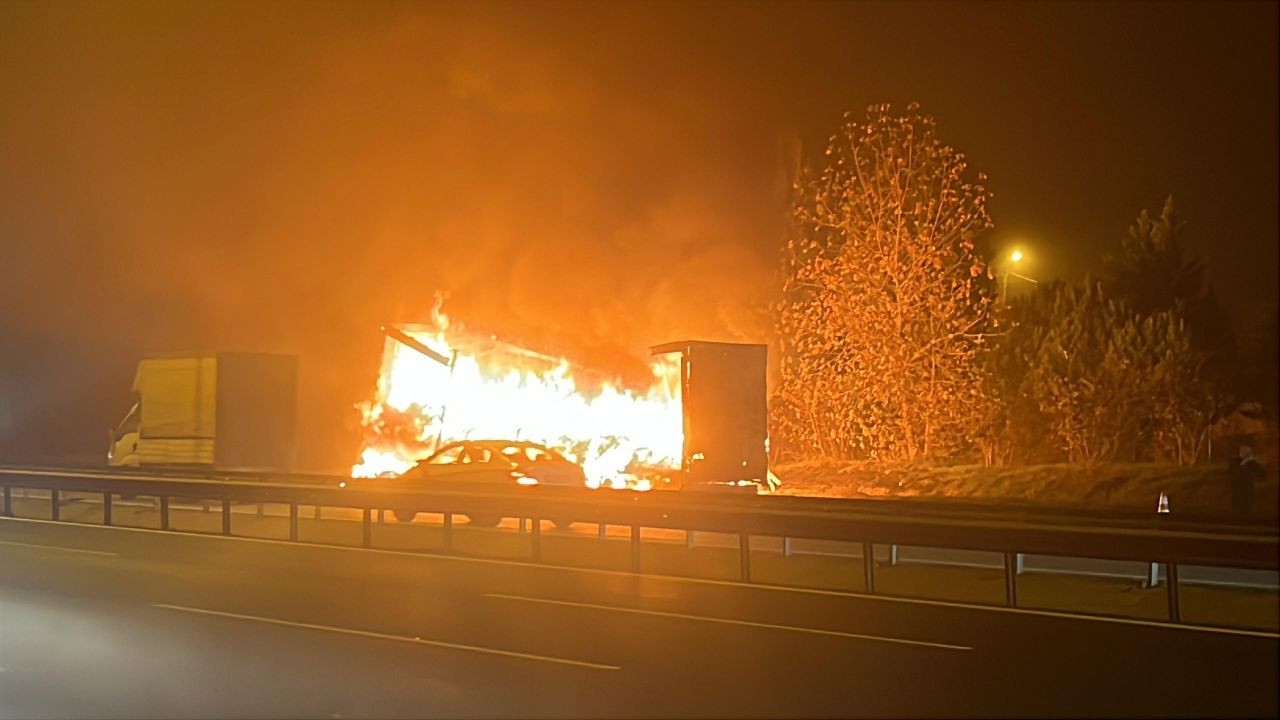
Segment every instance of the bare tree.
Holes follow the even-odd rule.
[[[894,114],[888,105],[871,106],[861,122],[846,114],[843,127],[830,141],[823,166],[801,173],[793,201],[793,232],[786,245],[778,327],[782,352],[781,381],[776,406],[777,435],[797,454],[835,458],[935,459],[972,446],[982,403],[981,368],[976,358],[989,329],[994,283],[974,245],[980,235],[992,227],[982,175],[971,178],[965,157],[937,137],[935,122],[912,103],[903,114]]]

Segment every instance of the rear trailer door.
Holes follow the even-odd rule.
[[[218,424],[215,464],[219,469],[288,472],[293,468],[296,440],[298,362],[296,356],[264,353],[219,353],[217,392]]]
[[[701,341],[680,341],[652,347],[653,354],[681,352],[681,391],[684,437],[683,468],[687,487],[716,486],[725,487],[745,482],[754,492],[754,485],[765,481],[768,473],[766,448],[767,430],[766,368],[768,347],[762,344],[732,343]]]

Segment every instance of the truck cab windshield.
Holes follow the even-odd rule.
[[[136,401],[124,419],[120,422],[113,432],[113,438],[118,439],[129,433],[138,433],[140,425],[140,404]]]

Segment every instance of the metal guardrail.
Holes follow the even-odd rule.
[[[712,502],[730,502],[738,504],[762,503],[775,509],[881,513],[896,515],[1021,519],[1029,522],[1114,527],[1126,526],[1149,527],[1155,519],[1155,499],[1150,510],[1126,508],[1037,503],[1029,500],[950,497],[841,498],[774,494],[755,496],[751,493],[708,493],[698,495]],[[174,478],[212,480],[230,480],[274,484],[334,485],[350,477],[315,473],[289,473],[173,467],[146,470],[92,465],[65,466],[0,463],[0,473],[23,472],[80,472],[126,478]],[[1224,513],[1190,512],[1179,510],[1159,518],[1158,527],[1170,529],[1203,530],[1216,529],[1228,532],[1257,532],[1276,534],[1277,517],[1245,517]]]
[[[861,544],[866,593],[875,593],[875,544],[917,546],[997,552],[1003,554],[1006,605],[1017,606],[1017,555],[1032,554],[1163,563],[1166,567],[1169,620],[1181,623],[1178,595],[1178,565],[1195,565],[1275,571],[1280,568],[1280,539],[1274,531],[1216,532],[1178,527],[1159,518],[1117,527],[1027,521],[1023,518],[947,517],[929,513],[867,512],[827,504],[772,502],[781,498],[721,497],[711,493],[637,492],[548,487],[478,489],[474,486],[440,484],[423,490],[386,489],[360,484],[339,488],[337,477],[311,476],[318,482],[267,482],[86,471],[0,468],[1,515],[12,516],[11,488],[49,490],[52,520],[60,520],[60,492],[102,494],[103,524],[112,525],[112,499],[116,494],[158,497],[160,530],[170,530],[169,506],[172,498],[220,501],[222,513],[221,534],[232,535],[232,503],[277,503],[289,506],[289,541],[298,542],[298,506],[355,508],[362,511],[362,547],[372,547],[373,512],[392,508],[442,514],[444,551],[451,552],[454,514],[531,518],[531,560],[542,562],[541,520],[548,519],[630,527],[631,571],[641,573],[641,527],[733,534],[739,538],[741,580],[751,582],[751,536],[832,540]]]

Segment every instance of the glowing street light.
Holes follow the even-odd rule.
[[[1011,267],[1023,261],[1024,255],[1022,250],[1015,248],[1009,255],[1010,262],[1005,265],[1001,278],[1001,285],[1000,300],[1003,304],[1007,299],[1007,282],[1010,275],[1014,276],[1027,281],[1033,284],[1038,284],[1038,281],[1034,279],[1013,271]]]

